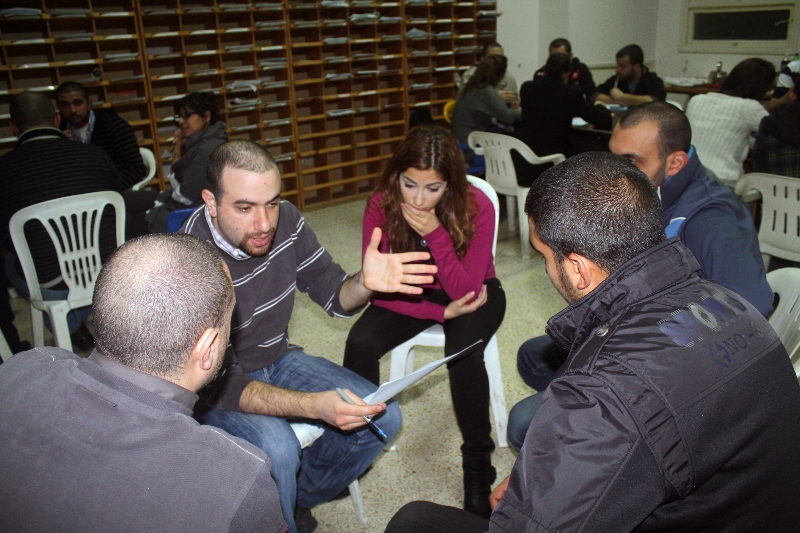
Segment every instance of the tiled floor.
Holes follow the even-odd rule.
[[[450,400],[446,369],[439,369],[399,397],[404,417],[404,425],[396,442],[396,451],[383,452],[360,482],[368,520],[363,526],[357,522],[350,498],[317,506],[312,512],[319,521],[319,533],[352,532],[382,532],[392,515],[406,502],[421,499],[460,507],[463,498],[460,451],[461,441]],[[565,305],[545,274],[542,261],[534,252],[529,260],[521,259],[518,233],[509,231],[502,216],[497,248],[496,269],[507,296],[507,314],[498,334],[507,410],[532,391],[521,382],[516,370],[516,350],[525,339],[543,334],[546,320]],[[348,272],[354,272],[360,267],[361,223],[364,201],[306,212],[305,216],[321,242]],[[308,353],[325,357],[337,363],[342,361],[344,343],[352,320],[330,318],[306,297],[300,296],[290,326],[291,341],[305,347]],[[498,484],[509,472],[517,456],[511,449],[497,449],[492,458],[498,472]],[[31,339],[28,308],[24,300],[17,299],[11,302],[17,316],[15,322],[23,339]],[[442,357],[441,349],[417,349],[416,366]],[[389,356],[382,361],[381,378],[387,380],[389,372]]]

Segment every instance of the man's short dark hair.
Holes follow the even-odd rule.
[[[10,119],[19,130],[23,132],[36,127],[54,127],[54,119],[56,112],[55,108],[50,100],[43,93],[32,91],[25,91],[14,96],[10,103]]]
[[[657,125],[659,130],[658,140],[659,148],[659,155],[662,160],[674,152],[679,151],[689,152],[691,147],[691,127],[689,121],[684,112],[668,102],[654,101],[632,107],[621,117],[618,123],[620,128],[625,129],[636,126],[643,121],[649,121]]]
[[[78,82],[72,81],[68,81],[59,85],[55,93],[55,97],[57,101],[61,94],[75,92],[80,92],[84,99],[88,99],[88,93],[84,86]]]
[[[549,56],[546,62],[544,69],[545,77],[554,80],[559,80],[563,74],[570,72],[571,68],[571,62],[568,55],[563,53],[557,52]]]
[[[661,202],[656,191],[644,173],[622,157],[606,152],[588,152],[573,157],[549,169],[534,181],[526,198],[525,211],[534,224],[533,230],[538,239],[552,249],[555,261],[560,264],[570,253],[576,253],[589,259],[610,274],[632,258],[665,240]]]
[[[571,42],[564,38],[557,38],[552,41],[549,46],[549,49],[555,49],[565,47],[567,54],[571,53]]]
[[[502,45],[497,42],[492,41],[494,42],[489,42],[483,45],[482,50],[482,57],[486,57],[489,48],[496,47],[502,48]]]
[[[222,175],[225,169],[229,167],[257,173],[264,173],[270,171],[276,171],[280,180],[280,172],[274,159],[266,149],[256,142],[243,140],[234,140],[223,143],[214,150],[209,158],[207,166],[207,175],[208,187],[218,202],[221,200],[223,192],[222,181]]]
[[[211,244],[191,235],[174,233],[149,235],[126,242],[104,264],[95,284],[93,307],[96,346],[100,353],[125,365],[149,374],[168,379],[180,376],[190,353],[204,331],[208,328],[227,330],[230,311],[234,303],[234,289],[222,258]]]
[[[641,47],[635,44],[631,44],[624,47],[617,52],[616,58],[629,57],[631,65],[637,65],[635,64],[643,65],[644,58],[643,53]]]

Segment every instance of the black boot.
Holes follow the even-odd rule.
[[[473,514],[488,519],[492,513],[489,501],[489,497],[491,493],[491,487],[496,479],[496,470],[491,464],[491,455],[488,453],[477,456],[464,454],[463,459],[464,481],[464,509]]]

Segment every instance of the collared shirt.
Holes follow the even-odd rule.
[[[94,350],[88,359],[95,363],[106,371],[145,390],[181,404],[192,410],[198,399],[198,395],[187,389],[164,379],[140,371],[122,364]]]
[[[229,255],[235,259],[240,260],[250,259],[252,257],[240,249],[235,247],[228,242],[217,230],[208,209],[206,209],[205,212],[206,221],[210,229],[215,244]]]
[[[95,124],[95,114],[93,110],[90,110],[88,124],[83,128],[77,129],[69,122],[67,126],[71,134],[73,139],[86,144],[90,143]],[[85,131],[85,135],[81,135],[80,130]]]

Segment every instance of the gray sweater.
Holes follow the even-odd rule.
[[[467,143],[468,134],[474,131],[489,131],[492,125],[492,118],[496,119],[501,124],[510,125],[519,120],[521,116],[521,109],[511,110],[502,100],[493,87],[488,86],[478,89],[473,89],[459,95],[452,116],[451,131],[456,137],[459,143]]]
[[[212,426],[200,426],[190,415],[197,395],[172,383],[121,365],[96,353],[86,360],[59,348],[40,348],[19,354],[0,366],[0,531],[29,532],[54,531],[197,532],[259,531],[277,533],[286,531],[276,487],[270,475],[271,462],[261,450]]]

